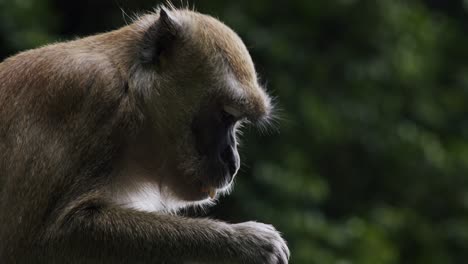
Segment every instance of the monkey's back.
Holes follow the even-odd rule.
[[[106,181],[106,175],[110,173],[111,162],[115,157],[122,143],[121,137],[132,123],[134,110],[126,93],[125,86],[111,60],[86,46],[87,42],[76,41],[62,44],[57,44],[25,52],[10,58],[0,64],[0,242],[0,260],[18,260],[24,250],[40,247],[42,239],[48,235],[47,228],[60,218],[58,212],[72,200],[79,199],[77,193],[83,194]]]

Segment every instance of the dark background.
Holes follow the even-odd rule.
[[[282,231],[292,250],[291,263],[383,264],[388,263],[465,263],[468,256],[468,1],[428,1],[322,0],[298,1],[239,0],[233,1],[206,0],[195,2],[196,9],[220,18],[241,35],[250,50],[262,80],[277,99],[282,110],[279,132],[273,130],[263,133],[248,128],[244,137],[243,165],[234,193],[208,212],[212,216],[233,222],[256,220],[273,224]],[[148,11],[157,5],[158,1],[138,0],[126,1],[0,0],[0,59],[20,51],[49,43],[110,30],[123,26],[135,12]]]

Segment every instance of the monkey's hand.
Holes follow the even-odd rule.
[[[287,264],[290,254],[290,252],[285,241],[273,226],[261,223],[251,221],[233,225],[235,232],[235,238],[239,243],[239,256],[241,263],[258,264]]]

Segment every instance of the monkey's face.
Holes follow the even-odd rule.
[[[213,98],[212,102],[207,102],[200,108],[194,114],[188,122],[188,134],[184,137],[187,141],[181,141],[178,150],[179,163],[177,168],[180,172],[184,182],[188,183],[194,198],[214,197],[217,191],[228,188],[237,172],[240,166],[240,159],[237,147],[236,131],[239,125],[239,117],[235,111]]]
[[[227,190],[239,169],[240,159],[237,147],[236,132],[243,121],[248,120],[253,122],[265,120],[268,116],[271,108],[269,98],[258,84],[255,70],[249,54],[240,38],[225,25],[210,17],[193,13],[171,12],[171,14],[162,13],[154,33],[158,37],[150,43],[162,42],[151,54],[156,54],[157,58],[151,58],[147,61],[156,61],[156,73],[154,78],[157,82],[157,90],[150,101],[154,123],[154,130],[158,132],[157,147],[164,162],[160,173],[164,174],[162,181],[165,186],[180,199],[194,201],[213,197],[217,192]]]
[[[201,200],[209,197],[214,198],[216,193],[228,190],[240,166],[240,157],[238,151],[236,134],[240,127],[251,115],[247,106],[252,102],[244,96],[238,98],[239,93],[234,93],[233,89],[241,89],[241,87],[227,87],[238,82],[224,83],[219,79],[219,72],[207,67],[202,71],[198,71],[197,77],[186,71],[180,78],[170,78],[174,83],[167,83],[168,87],[173,87],[170,93],[162,92],[158,95],[164,100],[165,115],[157,118],[162,143],[157,146],[164,145],[165,171],[166,177],[162,180],[176,196],[185,200]],[[187,69],[192,68],[186,65]]]
[[[199,169],[202,173],[200,178],[202,185],[201,192],[207,192],[212,198],[216,193],[215,188],[223,188],[229,185],[232,181],[240,166],[240,159],[237,147],[236,131],[239,124],[240,118],[238,111],[226,105],[224,105],[222,101],[217,103],[215,99],[212,103],[207,102],[206,107],[200,108],[192,120],[191,125],[191,133],[194,147],[199,158],[201,167]]]

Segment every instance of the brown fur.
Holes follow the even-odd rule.
[[[130,25],[114,31],[68,42],[54,44],[21,53],[0,63],[0,197],[0,263],[180,263],[186,261],[202,261],[216,263],[286,263],[289,253],[285,244],[273,226],[250,222],[234,225],[207,219],[193,219],[167,214],[163,210],[150,212],[115,202],[115,197],[140,184],[155,184],[161,192],[177,202],[174,209],[187,205],[208,202],[207,193],[200,189],[205,186],[225,187],[225,182],[207,174],[207,160],[196,151],[190,123],[206,106],[216,109],[225,105],[236,108],[244,116],[256,120],[267,117],[271,108],[268,97],[258,84],[252,61],[243,43],[233,31],[215,19],[192,11],[172,9],[166,11],[169,17],[161,17],[159,12],[142,17]]]

